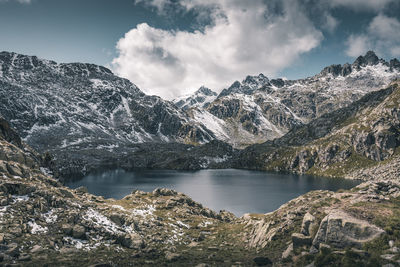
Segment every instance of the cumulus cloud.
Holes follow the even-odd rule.
[[[400,22],[395,18],[390,17],[380,14],[373,18],[367,28],[365,33],[354,35],[349,36],[347,42],[347,49],[346,51],[347,55],[354,57],[362,54],[368,50],[374,50],[382,55],[395,57],[400,56]]]
[[[118,57],[113,60],[113,68],[118,74],[131,80],[147,93],[156,94],[169,99],[194,90],[203,85],[219,91],[233,81],[248,74],[257,74],[262,72],[267,75],[272,76],[295,61],[301,54],[305,53],[318,46],[323,37],[322,32],[317,29],[304,13],[301,5],[295,0],[271,1],[255,0],[251,1],[229,0],[182,0],[178,2],[181,10],[194,11],[202,18],[206,17],[210,22],[199,30],[193,32],[183,31],[170,31],[154,28],[145,23],[140,24],[128,32],[117,42]],[[161,12],[171,5],[177,5],[177,1],[165,0],[150,0],[145,2],[155,7]],[[331,28],[335,27],[334,22],[330,20]]]

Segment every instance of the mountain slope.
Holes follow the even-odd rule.
[[[74,190],[63,186],[59,182],[41,172],[42,159],[37,153],[25,145],[6,121],[0,117],[0,263],[5,266],[129,266],[133,264],[140,266],[230,266],[234,265],[255,266],[305,266],[309,264],[324,266],[328,262],[335,267],[347,263],[353,266],[382,266],[386,264],[395,264],[399,257],[398,250],[400,243],[398,228],[400,186],[392,182],[364,183],[349,191],[333,192],[320,190],[307,193],[283,205],[276,211],[266,214],[247,214],[239,218],[226,211],[215,212],[197,203],[187,196],[170,189],[156,189],[152,192],[135,191],[119,200],[108,199],[88,193],[86,188],[81,187]]]
[[[177,141],[204,142],[214,139],[213,135],[203,127],[189,122],[184,113],[169,102],[165,101],[158,97],[145,95],[133,84],[127,80],[113,75],[111,71],[103,67],[89,64],[74,63],[70,64],[58,64],[54,62],[13,53],[1,52],[0,57],[0,114],[11,122],[21,135],[25,141],[40,151],[56,147],[64,148],[76,144],[84,146],[111,146],[126,143],[140,143],[148,141]]]
[[[388,88],[378,91],[369,93],[349,106],[324,115],[306,125],[295,128],[281,138],[258,145],[251,146],[240,152],[237,162],[238,167],[304,173],[329,176],[354,178],[373,179],[382,178],[382,176],[377,177],[373,172],[382,174],[387,170],[386,178],[399,179],[400,175],[400,167],[398,163],[400,158],[400,81],[395,81]]]
[[[158,142],[205,143],[215,139],[214,134],[203,126],[193,121],[180,109],[173,104],[158,97],[146,95],[128,80],[117,77],[108,69],[100,66],[79,63],[63,64],[14,53],[2,52],[0,56],[0,115],[7,119],[29,145],[41,152],[48,151],[55,156],[56,161],[63,160],[65,164],[65,157],[79,159],[78,155],[71,154],[82,152],[86,158],[93,157],[93,161],[103,161],[111,151],[117,149],[123,153],[127,153],[128,145],[149,142]],[[89,151],[97,151],[91,157]]]
[[[307,123],[325,114],[346,106],[355,101],[367,93],[385,87],[393,80],[400,77],[400,62],[396,59],[387,62],[377,57],[371,50],[364,56],[358,57],[353,64],[335,65],[327,67],[319,74],[309,78],[297,80],[286,80],[278,79],[270,80],[263,75],[255,76],[249,76],[241,82],[235,82],[229,88],[222,91],[216,100],[212,102],[204,108],[196,106],[187,110],[191,117],[208,128],[220,139],[239,147],[274,139],[282,136],[293,128]]]

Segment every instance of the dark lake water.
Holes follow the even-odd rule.
[[[121,170],[108,171],[98,174],[91,174],[78,181],[66,184],[72,188],[83,186],[87,187],[90,193],[108,198],[122,198],[136,189],[148,192],[152,191],[157,187],[173,189],[184,193],[205,206],[217,211],[224,209],[232,212],[240,217],[245,213],[265,213],[275,210],[288,201],[311,190],[326,189],[335,191],[339,189],[348,189],[359,184],[358,181],[314,177],[243,170],[226,169],[221,170],[182,171],[164,170],[151,170],[128,172]]]

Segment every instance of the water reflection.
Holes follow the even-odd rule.
[[[179,171],[163,170],[151,170],[128,172],[121,170],[108,171],[98,174],[92,174],[87,176],[82,180],[68,184],[72,188],[86,186],[91,193],[109,198],[111,197],[119,199],[136,189],[150,192],[159,187],[171,188],[188,195],[205,206],[218,211],[222,209],[228,210],[239,216],[249,212],[264,213],[272,211],[293,198],[312,190],[325,189],[329,190],[348,189],[360,183],[352,180],[322,178],[309,176],[301,176],[289,174],[279,174],[253,171],[228,169],[228,170]]]

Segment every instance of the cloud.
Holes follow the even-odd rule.
[[[172,98],[194,90],[203,85],[207,86],[215,90],[221,90],[233,81],[248,74],[257,74],[261,72],[271,76],[293,63],[301,54],[305,53],[318,46],[323,38],[322,34],[313,24],[304,13],[301,5],[296,0],[268,1],[268,5],[262,0],[245,1],[235,0],[180,0],[179,7],[183,10],[196,12],[202,19],[206,17],[210,22],[199,30],[193,32],[183,31],[170,31],[154,28],[145,23],[140,24],[128,32],[117,43],[118,56],[113,60],[113,68],[118,74],[131,80],[147,93],[159,95],[166,98]],[[177,1],[159,0],[152,0],[145,2],[154,6],[161,12],[171,5],[176,5]]]
[[[360,55],[369,50],[373,50],[377,52],[382,55],[394,57],[400,56],[400,22],[396,18],[392,18],[384,15],[383,14],[379,14],[372,19],[365,32],[357,35],[351,35],[346,42],[347,46],[346,54],[353,57]]]
[[[326,13],[324,17],[323,23],[321,27],[331,33],[333,33],[339,24],[339,21],[334,17],[331,14],[327,13]]]
[[[381,11],[391,4],[396,3],[397,0],[329,0],[329,3],[331,7],[341,7],[350,8],[354,10],[355,11],[364,11],[368,10],[377,11]]]
[[[363,54],[369,50],[371,51],[368,37],[365,35],[350,35],[347,41],[346,42],[347,47],[346,54],[352,57],[356,57]]]
[[[22,4],[29,4],[33,1],[31,0],[0,0],[0,3],[3,2],[15,1]]]

